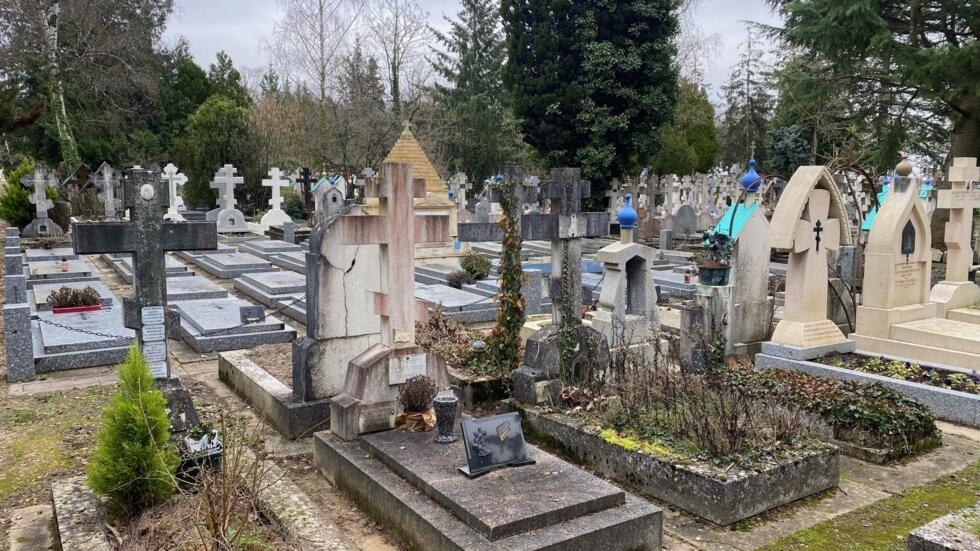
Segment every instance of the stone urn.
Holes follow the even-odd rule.
[[[444,444],[454,443],[458,439],[454,434],[454,426],[459,399],[454,395],[436,396],[433,402],[436,418],[437,435],[434,442]]]

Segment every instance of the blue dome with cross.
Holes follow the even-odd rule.
[[[761,184],[761,178],[756,171],[756,162],[753,157],[749,162],[747,171],[743,176],[740,183],[744,190],[749,193],[757,193]]]
[[[635,226],[638,219],[638,215],[631,205],[631,194],[627,193],[624,197],[624,206],[618,211],[617,218],[621,229],[633,229]]]

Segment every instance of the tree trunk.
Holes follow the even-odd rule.
[[[960,101],[958,105],[964,112],[955,118],[951,137],[951,157],[975,157],[980,158],[980,95]]]
[[[58,59],[58,17],[60,10],[59,0],[52,0],[43,14],[44,19],[43,24],[45,43],[45,50],[50,80],[50,105],[53,111],[59,138],[63,166],[65,170],[71,173],[79,168],[81,162],[76,143],[68,119]]]

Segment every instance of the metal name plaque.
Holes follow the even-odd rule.
[[[467,465],[458,469],[470,478],[475,478],[501,466],[517,466],[533,464],[534,460],[528,458],[519,414],[514,412],[478,419],[464,419],[461,423],[463,442],[467,458]]]
[[[150,307],[143,307],[141,310],[141,321],[143,325],[149,325],[164,324],[164,307],[160,306],[152,306]]]
[[[166,341],[155,341],[153,342],[145,342],[142,349],[145,358],[149,363],[158,362],[162,362],[166,361],[167,350],[166,345]]]
[[[165,325],[161,323],[162,324],[150,325],[143,325],[142,330],[142,339],[144,342],[159,341],[165,341],[166,337],[165,329]]]
[[[149,364],[151,375],[154,379],[164,379],[168,378],[167,362],[154,362]]]

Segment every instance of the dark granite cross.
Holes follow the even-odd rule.
[[[314,198],[312,192],[312,185],[314,182],[311,176],[311,170],[307,167],[299,169],[299,174],[296,180],[301,185],[303,199],[306,212],[310,213],[314,213]]]
[[[155,378],[170,378],[170,372],[167,360],[164,315],[166,300],[165,252],[179,250],[212,250],[217,248],[216,223],[205,221],[164,222],[163,210],[169,203],[169,192],[157,171],[133,169],[123,183],[124,206],[130,209],[131,218],[129,222],[96,222],[74,223],[72,232],[74,248],[77,254],[128,253],[133,254],[134,280],[134,297],[124,299],[125,326],[138,331],[140,346],[150,365]]]
[[[815,240],[815,250],[819,252],[821,238],[820,235],[824,230],[824,229],[820,220],[817,220],[813,227],[813,231],[815,234],[814,242]]]
[[[555,323],[559,322],[561,305],[565,299],[561,295],[561,286],[560,276],[567,243],[568,265],[572,281],[570,286],[574,296],[567,299],[574,301],[572,309],[580,319],[581,289],[581,238],[607,235],[609,214],[605,212],[581,212],[581,200],[591,195],[589,182],[580,178],[580,168],[560,168],[551,170],[550,179],[541,183],[541,195],[550,202],[550,214],[527,213],[521,216],[520,224],[522,240],[549,240],[552,244],[552,271],[550,285],[552,304],[552,312]],[[503,241],[503,230],[495,223],[460,223],[458,227],[459,241],[466,242]],[[517,182],[523,182],[519,169],[509,169],[504,177]]]

